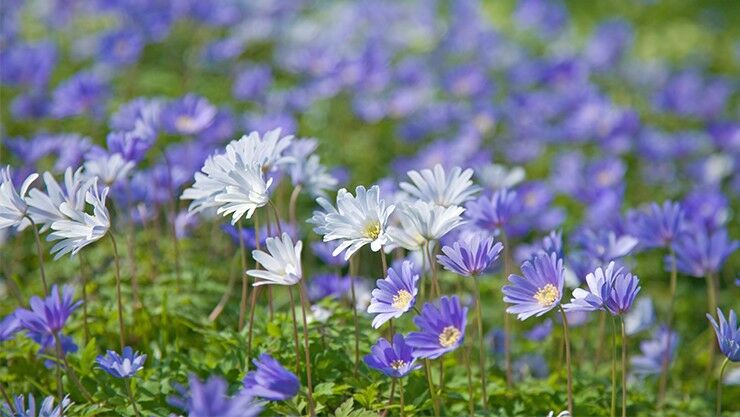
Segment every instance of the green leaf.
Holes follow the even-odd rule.
[[[96,338],[91,338],[85,346],[80,353],[80,357],[79,366],[81,376],[87,376],[91,374],[97,353]]]

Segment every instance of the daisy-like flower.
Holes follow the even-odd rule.
[[[59,210],[67,219],[55,221],[51,225],[52,233],[48,234],[47,241],[61,240],[51,248],[51,253],[55,254],[55,260],[68,253],[74,256],[84,247],[97,241],[104,237],[110,228],[110,214],[105,205],[109,188],[105,187],[101,194],[97,185],[97,177],[91,183],[86,193],[85,202],[93,207],[93,215],[89,214],[83,210],[78,210],[68,202],[61,203]]]
[[[635,299],[641,288],[639,285],[639,277],[630,273],[623,273],[620,268],[611,278],[611,288],[608,297],[604,301],[606,309],[614,315],[622,315],[630,309]]]
[[[27,404],[23,395],[19,395],[13,398],[13,406],[4,402],[0,408],[0,416],[5,417],[58,417],[63,415],[67,415],[67,410],[71,404],[70,400],[67,395],[62,399],[61,404],[54,405],[55,400],[53,396],[49,396],[44,399],[37,410],[35,397],[31,394],[28,394],[28,400]]]
[[[108,350],[105,356],[101,355],[96,358],[96,362],[100,368],[116,378],[131,378],[140,370],[141,370],[146,359],[147,355],[135,352],[130,346],[124,347],[121,355],[114,351]]]
[[[49,228],[53,222],[67,219],[66,215],[59,210],[62,203],[66,203],[76,211],[80,211],[84,210],[85,202],[85,198],[90,182],[85,180],[82,166],[73,172],[72,168],[69,166],[65,172],[64,181],[64,190],[50,172],[46,172],[42,175],[46,186],[46,193],[36,188],[31,189],[26,200],[28,205],[28,212],[37,224],[42,225],[41,233]]]
[[[12,339],[14,335],[23,329],[22,325],[13,312],[0,321],[0,342],[6,341]]]
[[[521,267],[524,277],[513,274],[509,276],[510,285],[503,286],[504,302],[511,304],[506,311],[512,314],[517,314],[520,320],[525,320],[533,315],[541,316],[559,305],[562,295],[565,277],[565,271],[562,260],[554,254],[548,255],[536,255],[531,260],[525,261]]]
[[[640,347],[641,354],[632,357],[630,361],[632,371],[638,376],[641,377],[652,375],[656,375],[662,372],[664,368],[664,363],[670,364],[674,358],[679,340],[677,333],[664,326],[660,326],[654,333],[652,338],[641,342]]]
[[[736,314],[734,310],[730,310],[727,320],[720,308],[717,308],[717,316],[720,324],[709,314],[706,315],[713,327],[716,334],[720,349],[725,356],[732,362],[740,362],[740,327],[738,327],[737,318]]]
[[[310,194],[314,196],[324,196],[327,189],[334,189],[338,183],[337,179],[330,174],[326,167],[320,163],[320,159],[318,155],[311,155],[306,158],[298,161],[290,165],[289,173],[291,177],[294,186],[300,185]]]
[[[510,169],[502,165],[494,164],[488,164],[476,169],[476,176],[480,182],[482,184],[487,188],[494,190],[497,190],[505,188],[512,188],[524,180],[526,176],[525,170],[521,167],[517,166],[511,167]]]
[[[74,302],[73,297],[73,288],[70,286],[64,286],[61,293],[57,285],[53,285],[49,296],[42,300],[39,296],[33,296],[29,302],[31,310],[20,308],[16,310],[15,315],[23,327],[30,332],[40,335],[52,335],[58,333],[64,326],[67,320],[77,307],[81,306],[81,301]]]
[[[286,150],[290,147],[294,137],[292,135],[282,136],[280,127],[266,132],[262,137],[258,132],[254,131],[231,143],[237,156],[241,157],[245,165],[250,165],[255,163],[261,166],[263,172],[268,172],[273,171],[296,161],[294,156],[287,154]]]
[[[463,223],[461,216],[465,209],[458,206],[445,207],[419,200],[410,204],[402,204],[397,212],[402,227],[390,226],[388,232],[392,242],[409,250],[418,250],[425,244],[439,239],[450,231]]]
[[[248,394],[254,397],[258,397],[274,401],[283,401],[294,397],[298,392],[300,388],[300,382],[296,375],[289,371],[276,360],[267,354],[262,354],[256,359],[252,359],[257,369],[248,373],[244,379],[244,391]]]
[[[183,387],[176,387],[181,395],[168,398],[170,404],[187,412],[188,417],[256,417],[261,413],[263,406],[253,400],[252,396],[243,389],[232,396],[228,395],[228,384],[222,377],[212,376],[203,383],[192,373],[189,378],[189,390]]]
[[[396,333],[393,337],[393,342],[392,344],[383,338],[379,338],[376,344],[371,349],[371,354],[364,356],[364,361],[370,368],[375,369],[392,378],[401,378],[413,371],[420,368],[421,364],[416,364],[417,357],[414,357],[412,348],[406,342],[402,334]]]
[[[399,184],[401,189],[415,198],[444,207],[457,206],[461,205],[472,198],[474,194],[480,191],[480,187],[473,185],[471,178],[473,174],[473,169],[467,169],[463,171],[460,167],[455,167],[447,176],[442,165],[436,164],[432,170],[426,169],[419,171],[412,170],[407,173],[413,184],[403,182]]]
[[[606,269],[597,266],[594,272],[590,273],[586,276],[588,291],[581,288],[577,288],[573,290],[573,296],[570,303],[564,305],[563,308],[567,311],[589,311],[604,310],[606,301],[610,298],[615,277],[623,274],[621,267],[615,270],[615,262],[610,262]]]
[[[378,328],[390,319],[398,318],[410,309],[414,307],[416,296],[418,292],[417,284],[419,280],[419,274],[414,272],[413,265],[410,261],[404,261],[400,269],[400,273],[393,267],[389,269],[387,278],[376,280],[377,288],[372,291],[372,297],[367,312],[371,314],[377,314],[373,320],[372,324],[374,328]]]
[[[730,240],[726,229],[720,229],[708,233],[704,227],[699,226],[677,239],[674,245],[678,270],[686,274],[696,277],[704,277],[708,275],[718,273],[725,261],[740,245],[739,241]],[[670,265],[671,259],[665,259],[666,264]]]
[[[439,299],[439,308],[430,303],[425,304],[420,315],[414,318],[414,322],[420,331],[410,333],[406,339],[407,344],[414,349],[413,356],[422,358],[435,359],[446,353],[454,350],[462,344],[464,340],[468,308],[462,306],[457,296],[448,297],[444,296]]]
[[[652,203],[647,210],[631,212],[631,221],[630,228],[631,234],[638,238],[641,244],[647,247],[669,247],[678,236],[685,222],[683,210],[680,204],[670,201],[665,201],[661,206],[656,203]]]
[[[265,244],[268,251],[256,250],[252,252],[254,260],[263,266],[264,270],[248,270],[247,274],[251,276],[262,280],[254,282],[253,286],[266,285],[293,285],[299,282],[302,277],[301,259],[302,241],[298,240],[294,246],[292,238],[287,233],[283,233],[282,238],[267,238]]]
[[[38,174],[34,173],[28,176],[23,182],[19,192],[15,189],[10,171],[10,166],[7,166],[4,170],[0,170],[0,230],[11,227],[15,227],[19,231],[24,229],[31,224],[27,217],[28,207],[26,200],[26,195],[32,183],[38,178]]]
[[[117,153],[108,154],[104,153],[87,160],[84,164],[84,173],[87,178],[97,177],[106,185],[110,186],[125,178],[135,166],[135,162],[126,160],[121,154]]]
[[[370,244],[371,249],[376,252],[380,250],[382,246],[388,243],[389,239],[386,231],[389,217],[395,208],[393,205],[387,206],[384,200],[379,199],[379,186],[373,186],[368,190],[362,186],[357,186],[355,197],[344,188],[339,190],[337,197],[337,208],[335,209],[330,205],[323,217],[315,212],[312,221],[317,226],[316,230],[326,231],[322,240],[327,241],[339,240],[341,244],[334,250],[334,256],[345,251],[345,259],[349,259],[355,252],[365,245]],[[323,206],[328,203],[319,198],[318,202]]]
[[[194,94],[188,94],[182,98],[166,105],[162,110],[160,115],[160,119],[163,126],[169,133],[185,135],[197,135],[212,124],[213,120],[217,113],[217,109],[205,99]]]
[[[520,208],[521,204],[517,197],[517,193],[504,188],[495,192],[491,197],[482,196],[475,200],[469,201],[466,205],[466,217],[470,219],[473,224],[480,228],[485,230],[498,231],[505,228],[516,214]]]
[[[327,219],[330,214],[338,214],[337,210],[328,199],[321,197],[316,198],[317,205],[318,203],[322,210],[315,210],[312,215],[312,217],[306,222],[314,225],[314,232],[320,235],[326,235],[329,231],[327,224]],[[337,240],[330,242],[337,248],[341,242]]]
[[[264,206],[269,202],[269,198],[268,189],[272,182],[272,178],[265,182],[261,166],[254,164],[230,172],[229,176],[232,180],[230,184],[226,186],[223,192],[215,196],[215,201],[222,205],[217,209],[217,213],[225,216],[232,215],[232,224],[236,224],[245,214],[247,219],[251,218],[257,208]]]
[[[500,242],[494,243],[492,236],[481,240],[481,236],[477,233],[473,233],[468,239],[463,239],[462,241],[454,242],[452,247],[446,246],[442,248],[443,255],[437,255],[438,262],[447,270],[466,277],[477,277],[490,268],[498,258],[503,248],[503,244]]]

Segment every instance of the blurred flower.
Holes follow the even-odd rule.
[[[640,342],[641,355],[633,356],[629,362],[633,373],[640,377],[659,374],[663,369],[664,361],[669,364],[673,361],[679,341],[678,334],[664,326],[662,326],[654,332],[652,339]]]
[[[161,111],[160,118],[163,127],[170,133],[184,135],[197,135],[211,125],[216,114],[217,109],[204,98],[193,94],[189,94],[179,99],[171,102],[165,105]]]
[[[45,397],[37,411],[35,397],[29,392],[27,405],[23,395],[18,395],[13,398],[13,408],[8,404],[3,402],[0,410],[0,414],[4,417],[59,417],[63,415],[67,415],[67,410],[71,404],[70,399],[66,395],[62,400],[61,405],[54,406],[55,397],[51,396]]]
[[[732,362],[740,362],[740,327],[738,327],[737,318],[736,314],[734,310],[730,310],[727,320],[720,308],[717,308],[717,316],[719,321],[719,325],[710,314],[706,315],[713,327],[717,337],[719,347],[723,354]]]
[[[334,250],[339,246],[339,241],[332,241],[328,242],[311,242],[311,248],[316,256],[322,261],[328,265],[341,267],[347,264],[347,260],[341,255],[333,255]]]
[[[23,329],[23,327],[19,319],[14,315],[16,314],[12,313],[0,320],[0,342],[6,341],[12,339],[14,335]]]
[[[500,242],[494,243],[493,237],[489,237],[482,240],[478,234],[474,234],[468,238],[454,242],[452,247],[446,245],[442,249],[443,255],[437,255],[438,262],[447,270],[466,277],[476,277],[480,275],[491,268],[493,264],[498,258],[503,248],[503,244]]]
[[[11,86],[23,86],[38,89],[44,88],[47,84],[56,64],[57,56],[57,47],[53,42],[45,40],[31,44],[19,42],[10,45],[3,45],[3,49],[0,53],[0,60],[3,64],[3,70],[0,74],[0,80],[4,85]]]
[[[97,356],[96,362],[104,371],[117,378],[132,378],[138,371],[142,369],[147,356],[134,351],[130,346],[124,347],[121,355],[114,351],[108,350],[106,354]]]
[[[408,261],[404,261],[398,273],[398,268],[389,268],[387,278],[376,280],[376,288],[372,292],[372,297],[367,312],[371,314],[378,314],[373,318],[372,326],[377,329],[389,320],[400,317],[406,312],[414,307],[418,290],[417,286],[419,279],[419,275],[413,271],[413,264]]]
[[[565,276],[562,260],[557,258],[555,254],[548,255],[537,255],[530,261],[525,261],[521,267],[524,277],[513,274],[509,276],[510,285],[503,286],[504,302],[511,304],[506,310],[509,314],[517,314],[520,320],[525,320],[533,315],[540,316],[558,306],[561,300]]]
[[[545,379],[549,374],[549,368],[545,359],[541,354],[525,354],[518,358],[512,363],[512,367],[515,374],[515,379],[519,381],[525,380],[527,378]]]
[[[296,376],[285,368],[276,360],[267,354],[261,354],[258,358],[253,360],[256,370],[248,372],[244,379],[244,392],[254,397],[258,397],[274,401],[283,401],[294,397],[298,392],[300,388],[300,381]]]
[[[379,338],[376,344],[371,347],[371,354],[364,356],[364,362],[371,368],[379,371],[392,378],[400,378],[421,367],[421,365],[415,364],[417,358],[413,354],[413,350],[406,342],[402,334],[396,333],[393,337],[393,341],[392,345],[384,338]]]
[[[119,131],[130,131],[136,129],[138,123],[142,123],[148,126],[154,130],[158,130],[160,122],[160,114],[161,110],[164,105],[163,100],[158,98],[151,98],[139,97],[121,105],[115,113],[111,116],[109,124],[111,129]]]
[[[97,183],[97,177],[91,183],[85,194],[85,202],[93,207],[92,216],[83,210],[79,210],[68,202],[64,202],[59,206],[59,210],[67,219],[54,221],[51,225],[52,232],[47,237],[48,241],[60,240],[51,248],[51,253],[55,255],[55,260],[68,253],[74,256],[84,247],[99,240],[106,235],[111,225],[109,212],[106,206],[106,198],[110,189],[105,186],[101,195]]]
[[[109,133],[106,139],[109,151],[114,154],[119,154],[127,161],[139,162],[143,159],[147,152],[152,146],[156,139],[156,133],[152,127],[141,121],[137,121],[133,130],[125,131],[117,131]]]
[[[466,204],[466,216],[473,224],[482,229],[492,231],[499,231],[506,228],[508,224],[520,209],[521,205],[517,197],[517,193],[506,189],[497,190],[491,197],[482,196],[475,200],[471,201]]]
[[[586,276],[586,282],[588,286],[588,291],[577,287],[573,291],[573,297],[569,303],[563,306],[566,311],[589,311],[604,310],[606,301],[610,298],[616,276],[622,274],[622,268],[620,267],[615,272],[615,264],[612,260],[604,270],[602,267],[597,267],[594,272],[590,273]]]
[[[326,195],[326,190],[333,189],[337,186],[338,182],[328,171],[327,168],[320,163],[320,159],[318,155],[308,155],[301,158],[295,158],[295,162],[288,166],[292,182],[294,186],[300,185],[310,194],[315,197]]]
[[[123,66],[132,64],[136,62],[144,47],[145,41],[137,30],[127,30],[115,30],[108,32],[101,36],[98,42],[98,52],[97,56],[100,62],[104,62],[113,66]]]
[[[681,204],[684,210],[687,220],[691,223],[698,226],[702,226],[709,231],[714,231],[720,228],[726,224],[730,216],[729,204],[727,198],[720,190],[713,187],[708,189],[701,189],[695,190],[686,195]]]
[[[413,356],[428,359],[435,359],[450,351],[457,349],[464,342],[468,308],[462,306],[457,296],[448,297],[444,296],[439,299],[439,308],[430,303],[425,303],[420,315],[413,319],[419,331],[411,332],[406,338],[407,344],[413,348]]]
[[[104,113],[109,93],[109,87],[103,79],[94,73],[82,71],[76,74],[61,83],[53,92],[51,104],[51,115],[56,118],[64,118],[89,114],[96,118],[101,117]]]
[[[473,198],[474,194],[480,191],[480,187],[473,185],[471,178],[473,174],[473,169],[467,169],[463,171],[460,167],[455,167],[447,176],[442,165],[436,164],[433,170],[427,169],[419,171],[410,171],[407,173],[413,184],[405,182],[401,182],[399,187],[406,192],[415,198],[444,207],[459,206],[465,202]]]
[[[265,285],[293,285],[299,282],[302,277],[301,259],[302,241],[298,240],[294,246],[292,238],[284,232],[281,238],[267,238],[265,243],[268,251],[256,250],[252,252],[254,260],[262,266],[265,270],[259,270],[255,269],[246,271],[248,275],[262,280],[253,283],[254,286]]]
[[[270,87],[273,81],[271,69],[265,65],[255,65],[238,72],[235,77],[232,89],[232,95],[239,100],[260,101],[264,98]]]
[[[176,387],[180,395],[169,397],[168,402],[172,405],[185,411],[189,417],[211,417],[215,416],[230,417],[256,417],[261,413],[263,406],[255,402],[250,394],[244,388],[232,396],[228,396],[228,387],[226,382],[223,378],[216,376],[209,377],[203,384],[196,375],[191,374],[189,378],[189,390],[182,387]]]
[[[685,220],[684,219],[683,211],[680,204],[669,201],[665,201],[661,206],[653,202],[646,211],[632,212],[631,224],[629,226],[630,231],[633,236],[637,237],[641,244],[647,247],[670,247],[679,234]]]
[[[28,176],[23,182],[20,189],[20,193],[14,188],[13,179],[11,176],[10,165],[3,170],[0,169],[0,230],[5,228],[14,227],[19,231],[24,229],[31,224],[27,217],[28,211],[28,206],[26,200],[26,195],[33,182],[38,178],[38,174],[34,173]]]
[[[525,338],[531,341],[540,342],[547,338],[551,334],[553,327],[553,322],[550,318],[546,319],[540,324],[535,325],[529,332],[525,333]]]
[[[730,239],[726,229],[720,229],[713,232],[708,232],[702,227],[694,227],[676,241],[674,246],[676,257],[676,266],[680,272],[696,277],[704,277],[710,274],[716,274],[721,268],[726,258],[739,248],[740,242]],[[666,258],[666,265],[670,265],[671,260]]]
[[[516,166],[508,168],[503,165],[493,164],[491,163],[477,168],[475,173],[479,181],[487,188],[495,191],[501,189],[514,187],[525,179],[525,171],[522,167]]]
[[[307,291],[309,300],[315,302],[323,299],[329,297],[336,299],[340,299],[346,295],[350,289],[351,285],[350,279],[351,278],[335,274],[321,274],[313,277],[309,282]]]
[[[64,326],[67,320],[75,309],[81,305],[81,301],[73,302],[73,295],[74,289],[70,286],[64,286],[60,293],[58,286],[54,284],[51,289],[50,295],[43,300],[37,296],[32,296],[29,302],[31,310],[20,308],[16,310],[15,315],[25,329],[31,332],[41,335],[50,335],[57,334]]]
[[[625,324],[625,330],[628,335],[633,335],[649,328],[655,323],[655,314],[652,299],[646,296],[637,301],[633,309],[623,316]]]
[[[455,205],[446,207],[418,200],[411,204],[401,203],[396,211],[402,227],[390,226],[388,232],[392,242],[408,250],[417,250],[427,243],[438,240],[450,231],[463,223],[461,216],[465,209]]]
[[[120,153],[104,153],[88,153],[88,158],[84,164],[84,173],[87,178],[97,177],[106,185],[110,186],[125,179],[134,167],[134,162],[127,160]]]

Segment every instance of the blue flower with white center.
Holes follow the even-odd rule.
[[[374,328],[378,328],[389,320],[400,317],[406,312],[414,307],[416,298],[418,291],[417,284],[419,280],[419,274],[415,273],[413,269],[413,264],[409,261],[404,261],[399,272],[393,268],[389,268],[387,277],[376,281],[377,288],[372,291],[372,298],[369,306],[367,310],[369,314],[377,314],[373,320],[372,324]]]
[[[414,318],[414,322],[420,331],[412,332],[406,338],[406,343],[414,349],[413,356],[423,358],[434,359],[458,348],[464,340],[468,308],[462,306],[458,296],[448,297],[444,296],[439,299],[439,308],[429,302],[425,304],[420,315]]]
[[[512,314],[517,314],[520,320],[525,320],[533,315],[541,316],[559,305],[562,295],[565,277],[565,272],[562,261],[554,253],[549,255],[537,255],[531,260],[525,261],[521,267],[523,276],[513,274],[509,276],[510,285],[503,286],[504,302],[511,304],[506,311]]]
[[[392,378],[400,378],[421,367],[421,365],[415,363],[417,358],[413,356],[413,350],[406,342],[402,334],[396,333],[393,338],[393,344],[389,343],[386,339],[380,338],[374,346],[372,346],[370,354],[364,357],[364,362],[371,368],[379,371]]]
[[[141,370],[146,359],[147,355],[136,352],[130,347],[124,347],[121,355],[114,351],[108,350],[105,356],[101,355],[96,358],[96,362],[100,368],[116,378],[131,378],[140,370]]]

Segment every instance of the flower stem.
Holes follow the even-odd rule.
[[[289,219],[291,224],[295,227],[297,226],[296,219],[296,206],[298,197],[302,189],[302,187],[300,184],[295,186],[291,194],[289,202]]]
[[[246,273],[247,268],[246,253],[243,235],[243,228],[242,230],[241,220],[238,225],[239,242],[240,250],[241,271],[240,274],[242,278],[242,282],[241,297],[239,313],[238,326],[237,330],[241,331],[244,326],[247,305],[248,293],[248,277]],[[257,218],[255,215],[255,234],[257,227]]]
[[[429,263],[430,271],[431,269],[432,287],[433,291],[432,299],[440,296],[441,291],[438,279],[437,272],[437,266],[436,262],[432,259],[432,251],[431,246],[429,241],[425,245],[425,249]]]
[[[288,288],[290,303],[290,307],[292,319],[293,329],[294,347],[296,358],[296,374],[300,374],[300,351],[298,338],[297,321],[295,311],[295,305],[294,298],[291,285]]]
[[[478,336],[479,358],[479,364],[481,377],[482,397],[484,410],[487,410],[487,389],[486,376],[487,372],[486,361],[486,354],[484,346],[483,331],[481,298],[480,293],[479,283],[476,278],[474,282],[474,289],[476,309],[476,319]]]
[[[439,417],[440,415],[439,405],[431,373],[431,363],[429,359],[425,359],[425,369],[429,388],[434,410],[435,417]]]
[[[359,331],[358,318],[356,304],[355,281],[355,276],[357,273],[357,260],[354,254],[349,258],[349,269],[351,288],[351,308],[353,312],[354,334],[354,348],[355,352],[354,373],[354,377],[358,378],[358,373],[360,357],[359,350]]]
[[[468,401],[469,415],[474,416],[474,400],[472,378],[472,372],[470,362],[470,346],[466,347],[463,347],[464,361],[466,366],[468,383],[468,393],[469,397]]]
[[[563,332],[565,347],[566,356],[567,378],[567,392],[568,410],[569,414],[573,414],[572,370],[571,363],[571,354],[570,343],[568,333],[568,326],[567,317],[563,308],[560,306],[561,315],[562,315]]]
[[[123,350],[125,338],[125,332],[123,314],[121,291],[120,262],[115,238],[112,232],[108,233],[111,241],[114,254],[115,269],[116,275],[116,285],[117,307],[118,311],[119,333],[119,342],[121,350]]]
[[[717,309],[717,300],[716,287],[717,285],[714,274],[710,273],[706,275],[708,302],[708,307],[710,314],[714,315]],[[715,353],[716,339],[713,333],[709,331],[709,336],[708,357],[706,373],[707,377],[707,381],[709,381],[713,367]]]
[[[131,380],[130,378],[125,382],[128,397],[133,409],[136,416],[137,417],[141,417],[140,413],[133,395],[131,387]]]
[[[6,403],[10,409],[12,414],[10,415],[16,415],[16,410],[10,397],[1,382],[0,383],[0,392],[2,395]]]
[[[675,253],[671,245],[669,248],[669,254],[671,261],[670,288],[670,297],[669,306],[667,314],[667,319],[666,323],[670,328],[672,326],[674,311],[676,288],[677,290],[677,270]],[[658,407],[661,408],[665,399],[669,367],[669,355],[664,355],[661,366],[661,372],[659,382]],[[666,351],[668,351],[670,346],[670,337],[666,337]]]
[[[717,388],[716,411],[716,417],[721,417],[722,389],[723,377],[726,366],[729,362],[729,358],[725,358],[722,364],[720,371],[719,378],[717,384]]]
[[[401,378],[400,377],[398,381],[399,385],[399,390],[400,410],[400,416],[403,417],[404,415],[404,398],[403,383],[403,379]]]
[[[48,294],[48,288],[45,271],[44,265],[43,250],[42,245],[37,227],[31,216],[27,215],[26,216],[31,223],[32,228],[34,232],[34,236],[37,250],[37,254],[39,259],[40,273],[44,291],[44,294]]]
[[[511,362],[510,345],[510,340],[511,324],[509,315],[504,308],[504,357],[506,373],[507,387],[510,387],[512,383],[512,375],[513,375]],[[510,262],[510,245],[506,234],[502,227],[501,232],[504,255],[504,283],[511,271]]]
[[[63,402],[63,394],[62,375],[61,371],[62,363],[62,356],[63,356],[61,343],[60,342],[58,336],[54,333],[56,353],[57,353],[56,369],[57,389],[58,400],[60,407],[60,417],[63,417],[63,407],[61,406]]]
[[[68,378],[72,381],[82,394],[88,402],[93,403],[94,401],[91,395],[85,387],[81,383],[75,371],[69,364],[66,357],[63,353],[60,347],[57,351],[60,356],[61,361],[64,365]],[[55,345],[57,346],[61,346],[61,341],[57,333],[54,333]]]
[[[611,411],[610,416],[615,417],[616,413],[616,393],[617,389],[616,384],[616,372],[617,350],[617,335],[616,320],[614,316],[612,316],[612,332],[613,352],[612,359],[611,380],[612,384],[611,397]]]
[[[390,388],[388,405],[381,415],[385,415],[388,411],[388,410],[393,403],[393,398],[394,400],[395,394],[396,378],[391,378],[392,382]]]
[[[86,286],[87,280],[84,255],[81,252],[79,257],[80,273],[81,281],[82,297],[83,301],[82,305],[83,311],[83,325],[85,341],[86,345],[89,341],[88,313],[88,303]]]
[[[307,299],[303,283],[301,281],[299,290],[301,298],[302,318],[303,324],[304,346],[306,367],[307,379],[307,393],[310,415],[311,417],[316,415],[314,407],[313,396],[313,392],[311,370],[311,363],[309,345],[307,319],[307,314],[306,309]]]
[[[273,211],[274,216],[277,229],[278,229],[278,235],[281,237],[283,233],[279,215],[279,213],[276,207],[272,201],[273,200],[269,200],[268,202]]]
[[[626,417],[627,413],[627,338],[625,325],[623,317],[620,316],[621,323],[622,345],[622,400],[622,417]]]
[[[382,245],[379,251],[379,252],[381,260],[381,264],[384,278],[388,276],[388,268],[387,261],[383,246]]]

